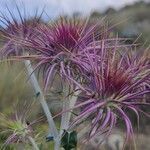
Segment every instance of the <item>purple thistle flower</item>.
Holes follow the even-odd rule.
[[[104,134],[104,137],[108,136],[111,132],[114,126],[115,127],[118,120],[123,120],[125,124],[126,128],[126,142],[130,139],[134,139],[134,133],[131,119],[129,117],[127,112],[130,110],[136,114],[139,125],[139,114],[142,113],[150,117],[150,115],[142,110],[141,107],[143,105],[150,106],[149,101],[145,102],[144,100],[146,95],[150,94],[150,64],[149,55],[148,51],[142,52],[130,51],[128,48],[121,50],[118,48],[118,44],[113,47],[111,45],[107,46],[108,44],[106,40],[102,40],[102,42],[97,45],[99,47],[98,54],[96,52],[92,55],[88,55],[87,60],[88,58],[89,76],[89,80],[86,85],[85,85],[89,92],[88,95],[85,93],[83,93],[83,99],[82,97],[78,99],[78,104],[73,108],[77,108],[82,107],[81,111],[77,117],[73,121],[70,125],[70,128],[75,127],[75,126],[88,118],[92,119],[90,126],[92,127],[89,133],[90,138],[98,134]],[[95,51],[96,47],[93,45],[93,52]]]
[[[53,79],[53,76],[58,73],[61,77],[66,78],[69,82],[73,82],[74,83],[80,88],[83,90],[86,90],[77,82],[81,82],[80,81],[79,75],[81,78],[81,75],[86,68],[86,62],[82,61],[86,56],[84,55],[86,46],[90,44],[93,40],[93,36],[99,24],[93,25],[89,25],[83,20],[74,20],[68,19],[66,20],[62,18],[57,22],[55,22],[50,25],[39,25],[37,29],[35,30],[34,31],[37,36],[23,41],[21,41],[21,43],[30,54],[30,56],[27,56],[17,57],[23,59],[29,59],[36,60],[37,62],[35,69],[39,68],[39,71],[42,66],[43,70],[44,77],[43,77],[45,85],[45,89],[46,89]],[[18,43],[18,41],[15,42]]]
[[[3,57],[10,55],[13,56],[17,56],[18,59],[29,59],[36,60],[36,64],[35,69],[41,70],[42,67],[43,71],[43,76],[45,87],[45,91],[53,79],[53,76],[58,73],[61,77],[65,78],[70,82],[74,83],[83,90],[86,90],[77,82],[81,82],[79,76],[84,72],[82,71],[86,69],[86,65],[84,61],[82,61],[85,56],[83,50],[88,45],[96,38],[99,39],[99,34],[96,34],[97,29],[103,25],[102,21],[96,24],[89,24],[86,20],[76,19],[66,19],[62,18],[56,22],[49,25],[44,24],[40,23],[41,16],[39,17],[35,16],[30,22],[23,18],[18,8],[18,13],[20,17],[20,22],[16,20],[12,12],[8,9],[9,13],[12,18],[12,21],[3,15],[1,18],[1,22],[3,22],[7,27],[3,27],[1,31],[4,37],[4,45],[1,51]],[[26,57],[26,51],[30,55]]]
[[[37,14],[33,17],[30,19],[23,17],[17,5],[16,6],[18,12],[19,18],[20,16],[19,20],[14,16],[13,12],[10,11],[8,7],[8,12],[10,16],[11,17],[8,17],[3,14],[0,15],[0,21],[2,25],[0,31],[2,35],[4,44],[1,50],[1,56],[4,57],[11,56],[15,56],[22,55],[22,54],[25,49],[22,43],[23,41],[28,40],[31,38],[35,38],[35,36],[37,36],[33,30],[34,30],[42,23],[41,19],[42,15],[43,11],[41,14],[41,15],[37,16]]]

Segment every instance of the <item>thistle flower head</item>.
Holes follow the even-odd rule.
[[[139,114],[143,113],[148,116],[150,116],[145,112],[143,112],[140,106],[143,105],[149,106],[150,104],[149,102],[144,102],[145,95],[150,94],[150,88],[149,84],[150,78],[150,70],[149,57],[144,54],[144,52],[139,54],[135,51],[129,51],[129,49],[125,50],[121,50],[115,46],[113,48],[105,47],[105,41],[102,41],[102,45],[98,45],[100,49],[99,54],[100,57],[94,54],[95,57],[88,56],[89,61],[89,81],[86,86],[89,90],[91,94],[86,95],[84,92],[82,102],[78,104],[75,108],[82,107],[81,112],[74,120],[71,124],[69,128],[73,127],[87,118],[91,118],[92,120],[91,122],[90,138],[98,134],[103,134],[107,137],[111,132],[111,131],[116,125],[118,120],[122,120],[126,127],[126,141],[134,138],[134,133],[131,119],[129,118],[128,113],[129,110],[135,113],[137,117],[138,123],[139,125]]]
[[[38,19],[34,19],[29,22],[21,16],[20,12],[18,11],[21,19],[21,23],[16,20],[10,12],[13,20],[12,22],[5,17],[1,18],[6,21],[7,27],[2,30],[4,37],[5,37],[4,42],[5,43],[2,49],[2,56],[6,56],[10,55],[21,56],[17,58],[25,59],[29,59],[36,60],[36,64],[35,69],[45,68],[43,72],[44,76],[45,90],[50,82],[51,84],[50,77],[53,81],[53,76],[57,73],[61,75],[61,77],[66,78],[70,82],[77,84],[76,80],[83,71],[85,67],[82,60],[84,57],[83,53],[85,53],[85,47],[93,41],[95,32],[101,23],[93,24],[89,25],[87,21],[80,19],[66,19],[62,18],[56,22],[49,25],[47,24],[40,24]],[[30,56],[23,55],[25,50]]]

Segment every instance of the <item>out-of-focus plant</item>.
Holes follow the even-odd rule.
[[[22,101],[28,99],[28,101],[31,101],[33,98],[34,93],[33,93],[32,89],[29,84],[25,84],[26,80],[25,74],[23,68],[24,68],[22,64],[18,63],[15,63],[15,65],[11,65],[10,66],[11,62],[2,62],[4,63],[0,63],[0,82],[1,80],[0,89],[0,110],[5,113],[10,112],[10,107],[12,106],[8,105],[8,104],[17,102],[16,101],[16,99],[18,99]]]
[[[4,37],[4,45],[1,51],[2,57],[13,56],[12,59],[24,61],[31,83],[41,103],[49,124],[50,134],[46,139],[55,141],[55,150],[59,149],[61,143],[66,150],[70,150],[76,146],[76,140],[71,136],[75,131],[70,132],[70,130],[74,130],[74,127],[85,120],[91,118],[89,137],[91,138],[97,134],[101,134],[107,137],[115,126],[119,119],[125,121],[126,131],[126,143],[130,139],[134,139],[134,133],[131,121],[127,113],[128,109],[132,111],[136,114],[139,125],[139,113],[143,113],[148,116],[150,115],[141,110],[141,106],[144,105],[148,106],[150,105],[149,101],[144,101],[146,95],[150,93],[150,63],[148,51],[140,53],[131,49],[132,45],[126,45],[122,44],[125,39],[108,36],[111,29],[104,25],[102,21],[95,23],[89,23],[88,20],[80,19],[69,19],[61,18],[56,22],[49,24],[42,23],[35,19],[33,21],[25,21],[18,10],[21,21],[20,23],[14,18],[13,14],[9,11],[12,18],[12,22],[3,15],[1,22],[3,22],[7,25],[1,29],[1,31]],[[63,98],[63,106],[61,114],[62,116],[61,121],[60,134],[57,129],[44,97],[44,94],[39,85],[36,77],[34,73],[36,69],[43,74],[44,92],[47,93],[52,86],[54,76],[58,75],[62,84]],[[16,130],[22,138],[22,130],[29,126],[17,122]],[[79,107],[81,110],[70,124],[71,115],[71,111]],[[35,67],[33,70],[31,62],[35,63]],[[37,150],[34,141],[30,140]],[[72,141],[73,138],[73,147],[68,141]],[[66,133],[63,134],[64,129]],[[67,139],[66,144],[64,141]],[[28,134],[28,130],[25,130]]]
[[[34,125],[43,120],[45,118],[41,117],[33,121],[29,121],[29,115],[31,115],[31,108],[33,105],[27,102],[22,105],[20,106],[22,107],[15,108],[14,113],[12,113],[8,115],[6,115],[2,113],[0,113],[0,129],[2,130],[1,135],[6,135],[9,137],[5,140],[7,141],[2,145],[1,149],[5,149],[9,144],[21,143],[29,145],[32,145],[35,150],[39,150],[38,146],[35,140],[38,138],[38,133],[35,133],[34,128],[33,130]],[[22,108],[23,106],[23,110]]]

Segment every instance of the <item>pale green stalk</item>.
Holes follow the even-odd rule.
[[[48,123],[50,132],[52,137],[54,137],[55,144],[56,146],[55,150],[58,150],[58,145],[57,147],[58,143],[57,145],[58,141],[58,137],[59,135],[54,121],[51,113],[48,106],[47,101],[46,103],[44,95],[40,87],[36,77],[34,73],[34,71],[31,65],[31,64],[30,60],[26,60],[24,61],[28,74],[29,78],[30,76],[30,81],[35,91],[36,95],[40,102],[42,106],[44,112],[47,118]]]
[[[81,91],[79,90],[73,93],[73,95],[69,95],[69,91],[73,90],[71,88],[72,86],[67,85],[69,84],[64,84],[63,93],[63,106],[62,111],[64,111],[68,109],[73,108],[77,100],[78,96],[79,95]],[[68,112],[63,113],[61,118],[60,133],[60,139],[62,135],[63,134],[63,130],[68,130],[71,117],[71,113],[72,114],[70,111],[66,111]]]

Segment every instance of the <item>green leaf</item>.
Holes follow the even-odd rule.
[[[66,150],[70,150],[76,148],[77,144],[77,135],[76,131],[69,132],[65,130],[64,131],[61,141],[61,146]]]

